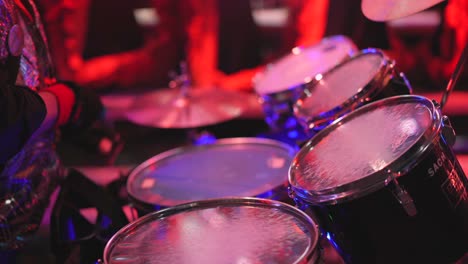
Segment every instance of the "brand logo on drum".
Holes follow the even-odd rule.
[[[432,164],[432,167],[428,169],[428,173],[430,177],[433,177],[444,163],[447,159],[444,153],[442,151],[442,155]]]
[[[449,175],[447,179],[442,185],[442,189],[444,192],[448,200],[453,207],[454,208],[456,208],[461,202],[468,201],[468,194],[466,189],[459,175],[454,169]]]

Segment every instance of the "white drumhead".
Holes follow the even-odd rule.
[[[346,61],[324,75],[322,79],[309,89],[310,96],[302,100],[300,111],[308,116],[315,116],[321,113],[327,112],[338,106],[342,105],[345,102],[361,91],[380,71],[384,62],[383,56],[379,53],[363,53]]]
[[[109,264],[138,263],[204,263],[208,264],[229,263],[302,263],[310,257],[315,250],[318,238],[318,230],[312,219],[294,207],[278,203],[272,203],[268,200],[256,201],[248,200],[242,205],[242,199],[237,199],[230,205],[229,200],[216,202],[208,201],[208,206],[200,206],[198,202],[193,203],[189,206],[172,208],[152,214],[140,219],[121,230],[110,240],[105,250],[105,262]],[[202,205],[207,202],[201,201]]]
[[[424,10],[437,4],[443,1],[443,0],[380,0],[363,0],[361,4],[361,8],[364,15],[371,20],[378,21],[387,21],[408,16]]]
[[[314,76],[320,73],[324,73],[348,57],[357,50],[354,43],[345,36],[334,36],[324,39],[319,43],[310,47],[298,48],[293,49],[293,52],[282,58],[275,63],[268,66],[266,70],[255,78],[254,87],[256,92],[261,95],[270,94],[287,90],[295,86],[311,81]]]
[[[173,150],[154,157],[136,168],[129,177],[127,184],[128,193],[133,197],[148,204],[167,206],[172,206],[190,201],[233,196],[241,197],[245,196],[252,197],[262,194],[287,183],[288,169],[295,153],[294,149],[282,143],[272,140],[253,138],[221,139],[217,143],[183,148]]]
[[[315,143],[300,151],[297,160],[292,166],[290,172],[290,183],[300,189],[312,191],[320,191],[335,188],[364,178],[385,168],[408,151],[432,125],[432,112],[427,106],[416,101],[405,101],[401,103],[387,105],[373,104],[368,106],[378,105],[380,107],[364,107],[353,113],[340,124],[336,124],[326,130],[325,136]]]

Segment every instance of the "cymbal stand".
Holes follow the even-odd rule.
[[[453,73],[452,74],[447,86],[443,94],[440,104],[440,108],[443,109],[444,105],[447,103],[448,97],[455,87],[457,82],[466,62],[468,59],[468,42],[467,42],[458,60],[455,68]]]
[[[180,64],[181,75],[172,74],[172,80],[169,85],[170,88],[179,89],[181,95],[175,100],[174,104],[178,107],[183,109],[184,113],[188,116],[190,116],[191,107],[189,107],[191,98],[191,80],[189,72],[187,63],[183,60]],[[187,140],[190,144],[197,145],[213,143],[217,139],[214,135],[208,131],[204,129],[200,130],[194,127],[192,128],[186,128],[185,131]]]

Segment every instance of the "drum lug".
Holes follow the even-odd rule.
[[[295,193],[295,192],[291,186],[288,186],[287,191],[289,197],[294,201],[296,208],[300,209],[305,211],[307,209],[307,205],[298,198],[297,197]]]
[[[454,130],[448,117],[444,115],[442,118],[442,135],[445,140],[449,146],[453,147],[454,143],[455,145],[456,138],[456,134]]]
[[[417,215],[417,209],[413,199],[409,193],[399,184],[396,177],[395,176],[392,172],[388,172],[390,175],[389,179],[389,183],[393,183],[392,186],[393,187],[392,192],[407,214],[408,216],[413,217]]]
[[[405,211],[408,215],[409,216],[413,217],[413,216],[417,215],[417,210],[414,201],[407,191],[402,188],[399,185],[394,192],[395,195],[400,204],[402,205]]]
[[[434,106],[436,109],[440,109],[440,105],[437,101],[433,99],[432,102]]]

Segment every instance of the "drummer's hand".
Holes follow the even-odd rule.
[[[230,74],[225,74],[222,72],[218,71],[216,78],[216,85],[222,89],[228,90],[243,91],[253,91],[253,77],[260,71],[259,67],[254,69],[249,69],[240,71],[236,73]]]
[[[85,61],[82,67],[78,71],[76,75],[76,82],[83,86],[94,88],[100,88],[107,87],[112,85],[116,82],[119,71],[120,66],[122,62],[120,57],[115,55],[109,55],[96,58]]]

